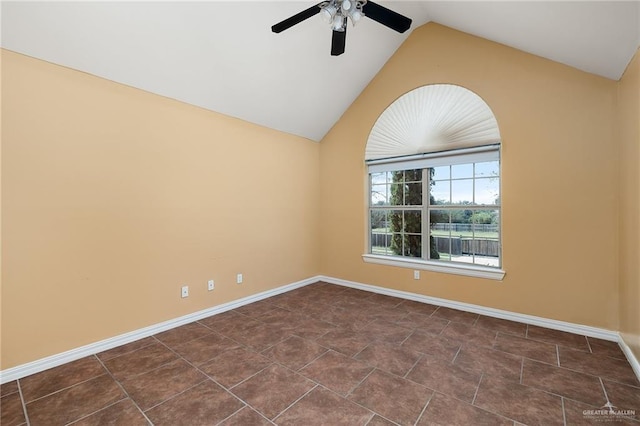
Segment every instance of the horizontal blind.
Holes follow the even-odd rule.
[[[485,146],[438,152],[390,158],[370,160],[366,161],[369,173],[376,173],[390,171],[421,169],[447,165],[462,164],[492,161],[499,160],[499,155],[500,145],[488,145]]]

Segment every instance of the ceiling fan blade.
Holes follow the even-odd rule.
[[[412,21],[411,19],[371,1],[368,1],[363,7],[363,11],[365,16],[378,22],[398,32],[402,33],[410,28]]]
[[[321,11],[320,5],[324,3],[321,2],[278,23],[272,26],[271,28],[274,33],[279,33],[309,18],[317,14]]]
[[[339,56],[345,52],[346,38],[346,24],[343,31],[332,31],[332,35],[331,56]]]

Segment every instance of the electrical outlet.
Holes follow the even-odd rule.
[[[189,295],[189,287],[187,286],[182,286],[181,291],[181,297],[184,298],[188,297]]]
[[[209,280],[208,283],[208,291],[210,291],[214,290],[214,280]]]
[[[243,274],[239,273],[241,274],[237,274],[237,284],[239,284],[243,283]]]
[[[413,274],[413,278],[416,280],[419,280],[420,278],[420,271],[418,270],[414,270]]]

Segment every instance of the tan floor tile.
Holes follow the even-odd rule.
[[[454,309],[444,307],[440,306],[432,315],[432,316],[445,319],[450,321],[463,323],[469,325],[474,325],[479,316],[480,315],[472,313]]]
[[[155,426],[200,425],[215,424],[225,419],[242,408],[244,404],[220,386],[208,380],[145,412]]]
[[[355,358],[377,368],[399,376],[404,376],[415,364],[421,355],[417,352],[398,345],[395,345],[382,342],[373,342],[356,355]]]
[[[197,322],[192,322],[176,328],[154,335],[155,338],[170,347],[174,347],[195,339],[203,337],[211,333],[213,331],[205,326]]]
[[[540,342],[503,333],[499,332],[497,336],[494,348],[498,350],[553,365],[558,366],[558,358],[556,346],[555,344]]]
[[[230,388],[234,386],[272,364],[271,360],[257,353],[246,348],[236,348],[228,351],[211,360],[209,363],[199,367],[199,368],[213,379],[224,386]]]
[[[361,384],[354,390],[349,399],[363,406],[380,415],[401,425],[414,425],[429,400],[433,394],[432,390],[411,381],[376,370]]]
[[[433,357],[424,356],[416,365],[407,376],[408,379],[421,384],[436,391],[456,398],[466,402],[471,403],[477,391],[481,376],[481,374],[468,371],[461,368],[449,362]]]
[[[18,387],[17,380],[14,380],[0,385],[0,397],[1,397],[14,393],[18,392]]]
[[[245,407],[240,410],[224,420],[217,426],[267,426],[274,424],[257,412],[248,407]]]
[[[607,400],[603,391],[602,386],[598,377],[576,372],[527,359],[525,359],[522,372],[522,384],[530,386],[569,398],[587,403],[592,405],[601,406],[605,404]]]
[[[586,337],[579,335],[558,330],[551,329],[530,325],[528,325],[527,338],[538,341],[545,342],[588,352],[589,348]]]
[[[402,343],[402,347],[411,350],[438,357],[447,361],[452,361],[460,348],[461,343],[444,337],[418,332],[414,332]]]
[[[139,426],[147,426],[149,423],[142,413],[133,403],[130,399],[125,399],[86,417],[72,424],[74,426],[102,426],[106,425]]]
[[[498,332],[494,329],[490,329],[454,322],[450,322],[442,332],[441,336],[445,337],[452,340],[457,341],[464,345],[468,345],[470,344],[491,347],[495,344]]]
[[[309,426],[340,425],[347,425],[351,426],[366,425],[368,421],[372,418],[373,413],[328,390],[321,387],[317,387],[294,404],[274,420],[280,426],[295,426],[302,425]]]
[[[627,426],[638,426],[639,422],[635,420],[615,414],[610,414],[607,407],[593,406],[576,401],[564,399],[564,410],[566,422],[566,426],[583,426],[604,425]]]
[[[521,371],[523,358],[519,356],[485,347],[469,344],[462,347],[455,359],[454,364],[466,370],[504,379],[516,382],[520,382]]]
[[[634,410],[639,421],[640,419],[640,388],[610,381],[608,380],[603,380],[603,383],[606,390],[609,401],[619,409],[630,410]]]
[[[112,378],[105,374],[55,393],[36,400],[27,404],[27,412],[31,426],[65,424],[79,419],[111,405],[116,402],[125,398],[125,394]]]
[[[176,354],[160,343],[155,343],[137,350],[105,361],[104,364],[114,376],[117,380],[125,380],[140,374],[146,373],[178,358]]]
[[[444,395],[440,393],[436,393],[431,399],[425,411],[416,426],[467,426],[471,425],[476,426],[513,426],[513,421],[481,409],[452,397]]]
[[[560,348],[559,354],[560,366],[573,370],[593,375],[599,376],[603,378],[638,387],[640,387],[640,383],[637,378],[630,364],[625,360],[592,354],[572,349]]]
[[[287,339],[265,350],[261,354],[294,370],[298,370],[317,358],[324,353],[328,351],[328,349],[312,341],[295,336],[292,336]]]
[[[178,359],[149,372],[133,377],[132,379],[123,381],[122,385],[132,399],[139,405],[142,410],[146,410],[207,379],[205,375],[197,370],[182,359]]]
[[[98,353],[96,356],[103,362],[112,358],[129,353],[158,342],[155,338],[151,337],[147,337],[142,339],[131,342],[127,344],[121,345],[112,349]]]
[[[492,330],[503,333],[516,335],[522,337],[526,336],[527,329],[527,325],[523,323],[516,322],[504,319],[497,318],[480,315],[475,325],[475,326]]]
[[[362,362],[333,351],[329,351],[319,358],[301,370],[300,373],[305,376],[341,395],[345,396],[360,383],[374,368]]]
[[[20,384],[25,402],[29,402],[54,392],[99,376],[105,374],[105,370],[98,360],[94,356],[90,356],[28,376],[20,380]]]
[[[21,399],[19,393],[11,393],[11,394],[4,396],[0,399],[0,424],[4,426],[18,426],[26,423]]]
[[[605,356],[626,360],[626,357],[620,346],[617,342],[608,341],[589,337],[587,337],[591,351],[594,355]]]
[[[203,337],[192,340],[173,348],[176,352],[187,360],[195,365],[201,365],[207,362],[226,351],[240,347],[238,343],[228,338],[216,333],[212,333]]]
[[[483,377],[473,405],[486,410],[523,423],[527,425],[538,425],[542,426],[563,425],[563,415],[561,398],[534,388],[492,377]]]
[[[314,387],[315,384],[296,373],[284,367],[277,365],[271,365],[249,379],[233,388],[233,393],[246,402],[269,419],[273,419],[293,403]]]

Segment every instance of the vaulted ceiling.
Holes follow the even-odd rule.
[[[233,1],[185,2],[65,2],[3,1],[1,7],[2,47],[11,50],[258,124],[318,141],[325,135],[413,29],[432,21],[614,80],[618,80],[640,44],[640,1],[528,2],[378,1],[383,5],[413,19],[411,30],[399,34],[369,19],[362,19],[356,27],[349,27],[345,55],[330,56],[331,30],[318,15],[279,34],[271,33],[270,26],[314,4],[310,2]]]

